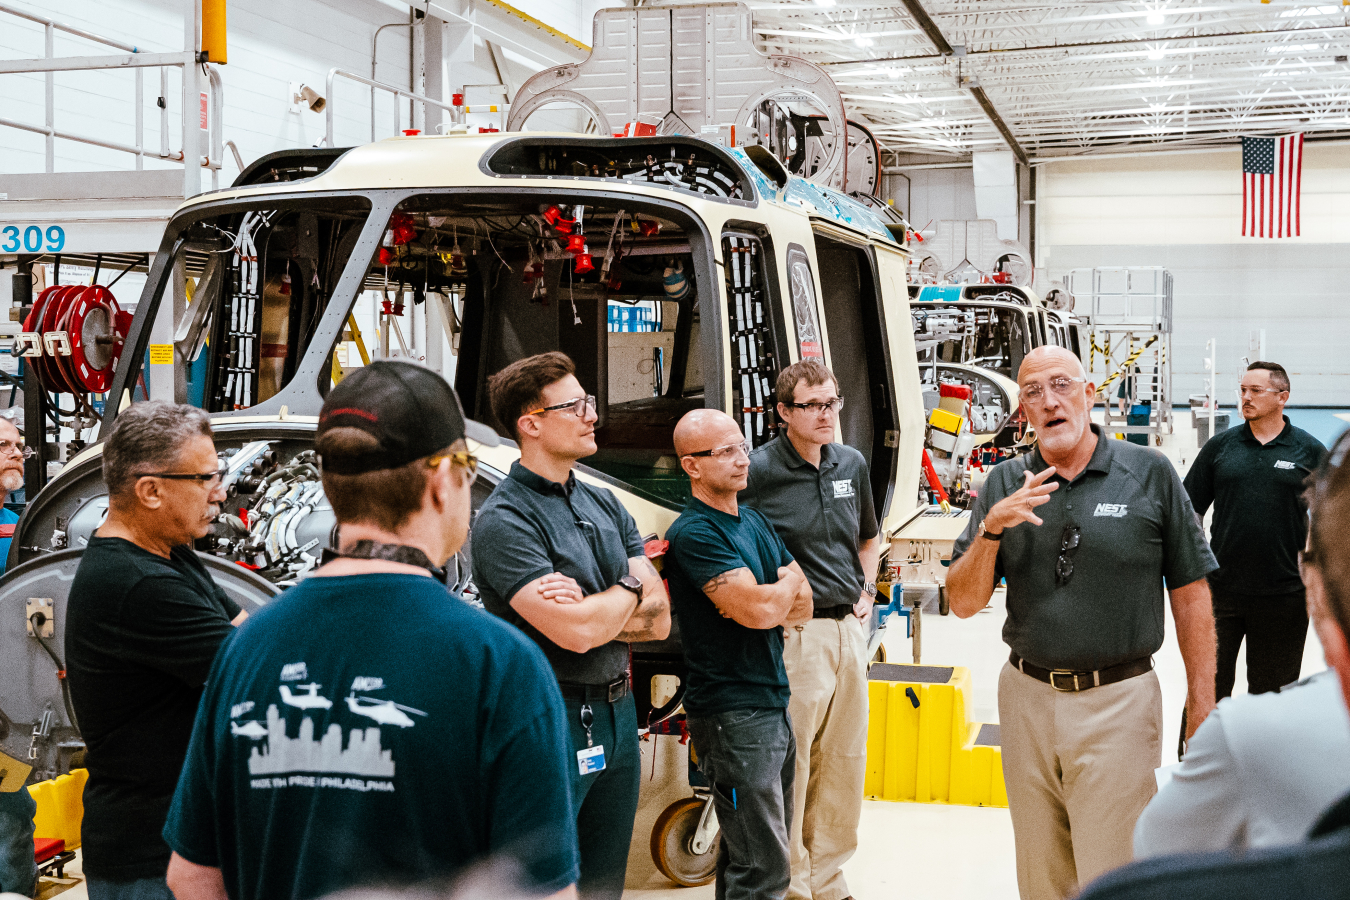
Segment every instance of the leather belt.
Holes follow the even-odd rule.
[[[1112,684],[1149,672],[1154,668],[1152,656],[1129,661],[1099,670],[1089,671],[1079,671],[1059,669],[1044,669],[1026,661],[1013,651],[1010,656],[1009,663],[1024,674],[1052,686],[1055,690],[1063,692],[1080,692],[1094,687]]]
[[[813,610],[813,618],[820,619],[825,618],[839,620],[843,620],[853,613],[853,605],[844,604],[830,607],[818,607]]]
[[[564,698],[575,700],[595,700],[613,703],[619,701],[628,694],[628,683],[627,678],[623,677],[608,684],[595,685],[559,682],[559,687]]]

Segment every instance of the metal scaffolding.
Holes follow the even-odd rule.
[[[1163,267],[1117,267],[1071,270],[1066,282],[1080,309],[1089,313],[1090,344],[1087,361],[1088,377],[1097,385],[1098,397],[1105,401],[1105,431],[1115,433],[1152,435],[1155,441],[1172,432],[1172,377],[1170,343],[1172,328],[1173,279]],[[1147,406],[1146,422],[1130,423],[1130,412]],[[1124,412],[1120,411],[1120,387],[1125,385]]]

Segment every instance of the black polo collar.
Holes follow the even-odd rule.
[[[1090,471],[1105,474],[1109,474],[1114,451],[1111,445],[1113,441],[1103,433],[1099,425],[1092,423],[1090,428],[1097,438],[1097,445],[1091,458],[1080,477]],[[1037,475],[1047,467],[1038,445],[1032,455],[1030,470]]]
[[[1271,446],[1280,443],[1287,443],[1293,427],[1288,417],[1282,415],[1284,426],[1279,434],[1274,438],[1263,446]],[[1249,421],[1244,420],[1240,430],[1240,437],[1243,439],[1259,445],[1261,443],[1256,438],[1251,428]]]
[[[540,494],[570,498],[577,484],[574,472],[570,472],[566,482],[560,483],[547,479],[530,470],[518,460],[512,463],[509,473],[509,477]]]
[[[789,438],[784,430],[774,442],[777,451],[783,464],[794,469],[810,465],[810,463],[803,459]],[[820,471],[837,466],[837,460],[833,443],[822,445]]]

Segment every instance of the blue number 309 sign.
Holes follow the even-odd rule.
[[[0,228],[0,252],[11,253],[23,252],[27,253],[60,252],[64,247],[66,238],[63,227],[51,226],[44,231],[40,226],[34,225],[23,226],[7,225]]]

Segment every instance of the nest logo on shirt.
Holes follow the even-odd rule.
[[[851,479],[837,480],[833,481],[834,495],[836,499],[850,498],[855,496],[855,490]]]
[[[1274,468],[1285,470],[1292,470],[1296,467],[1294,462],[1283,460],[1277,460],[1274,464]]]
[[[247,764],[252,788],[267,789],[286,787],[335,788],[344,790],[393,792],[396,767],[391,749],[383,747],[381,725],[409,729],[417,723],[413,716],[426,717],[428,713],[382,698],[366,696],[364,692],[381,690],[386,686],[381,676],[357,676],[348,694],[340,704],[321,693],[322,683],[282,684],[277,687],[280,703],[268,703],[265,720],[238,720],[256,707],[252,700],[232,705],[231,735],[251,741]],[[294,738],[289,731],[287,707],[302,713]],[[353,716],[370,721],[348,729],[344,743],[344,725],[332,719],[347,719]],[[305,671],[305,663],[291,664],[283,668],[281,678]],[[324,721],[328,721],[321,737],[315,734]]]
[[[1094,512],[1094,517],[1111,517],[1119,518],[1127,516],[1127,504],[1105,503],[1098,503]]]

